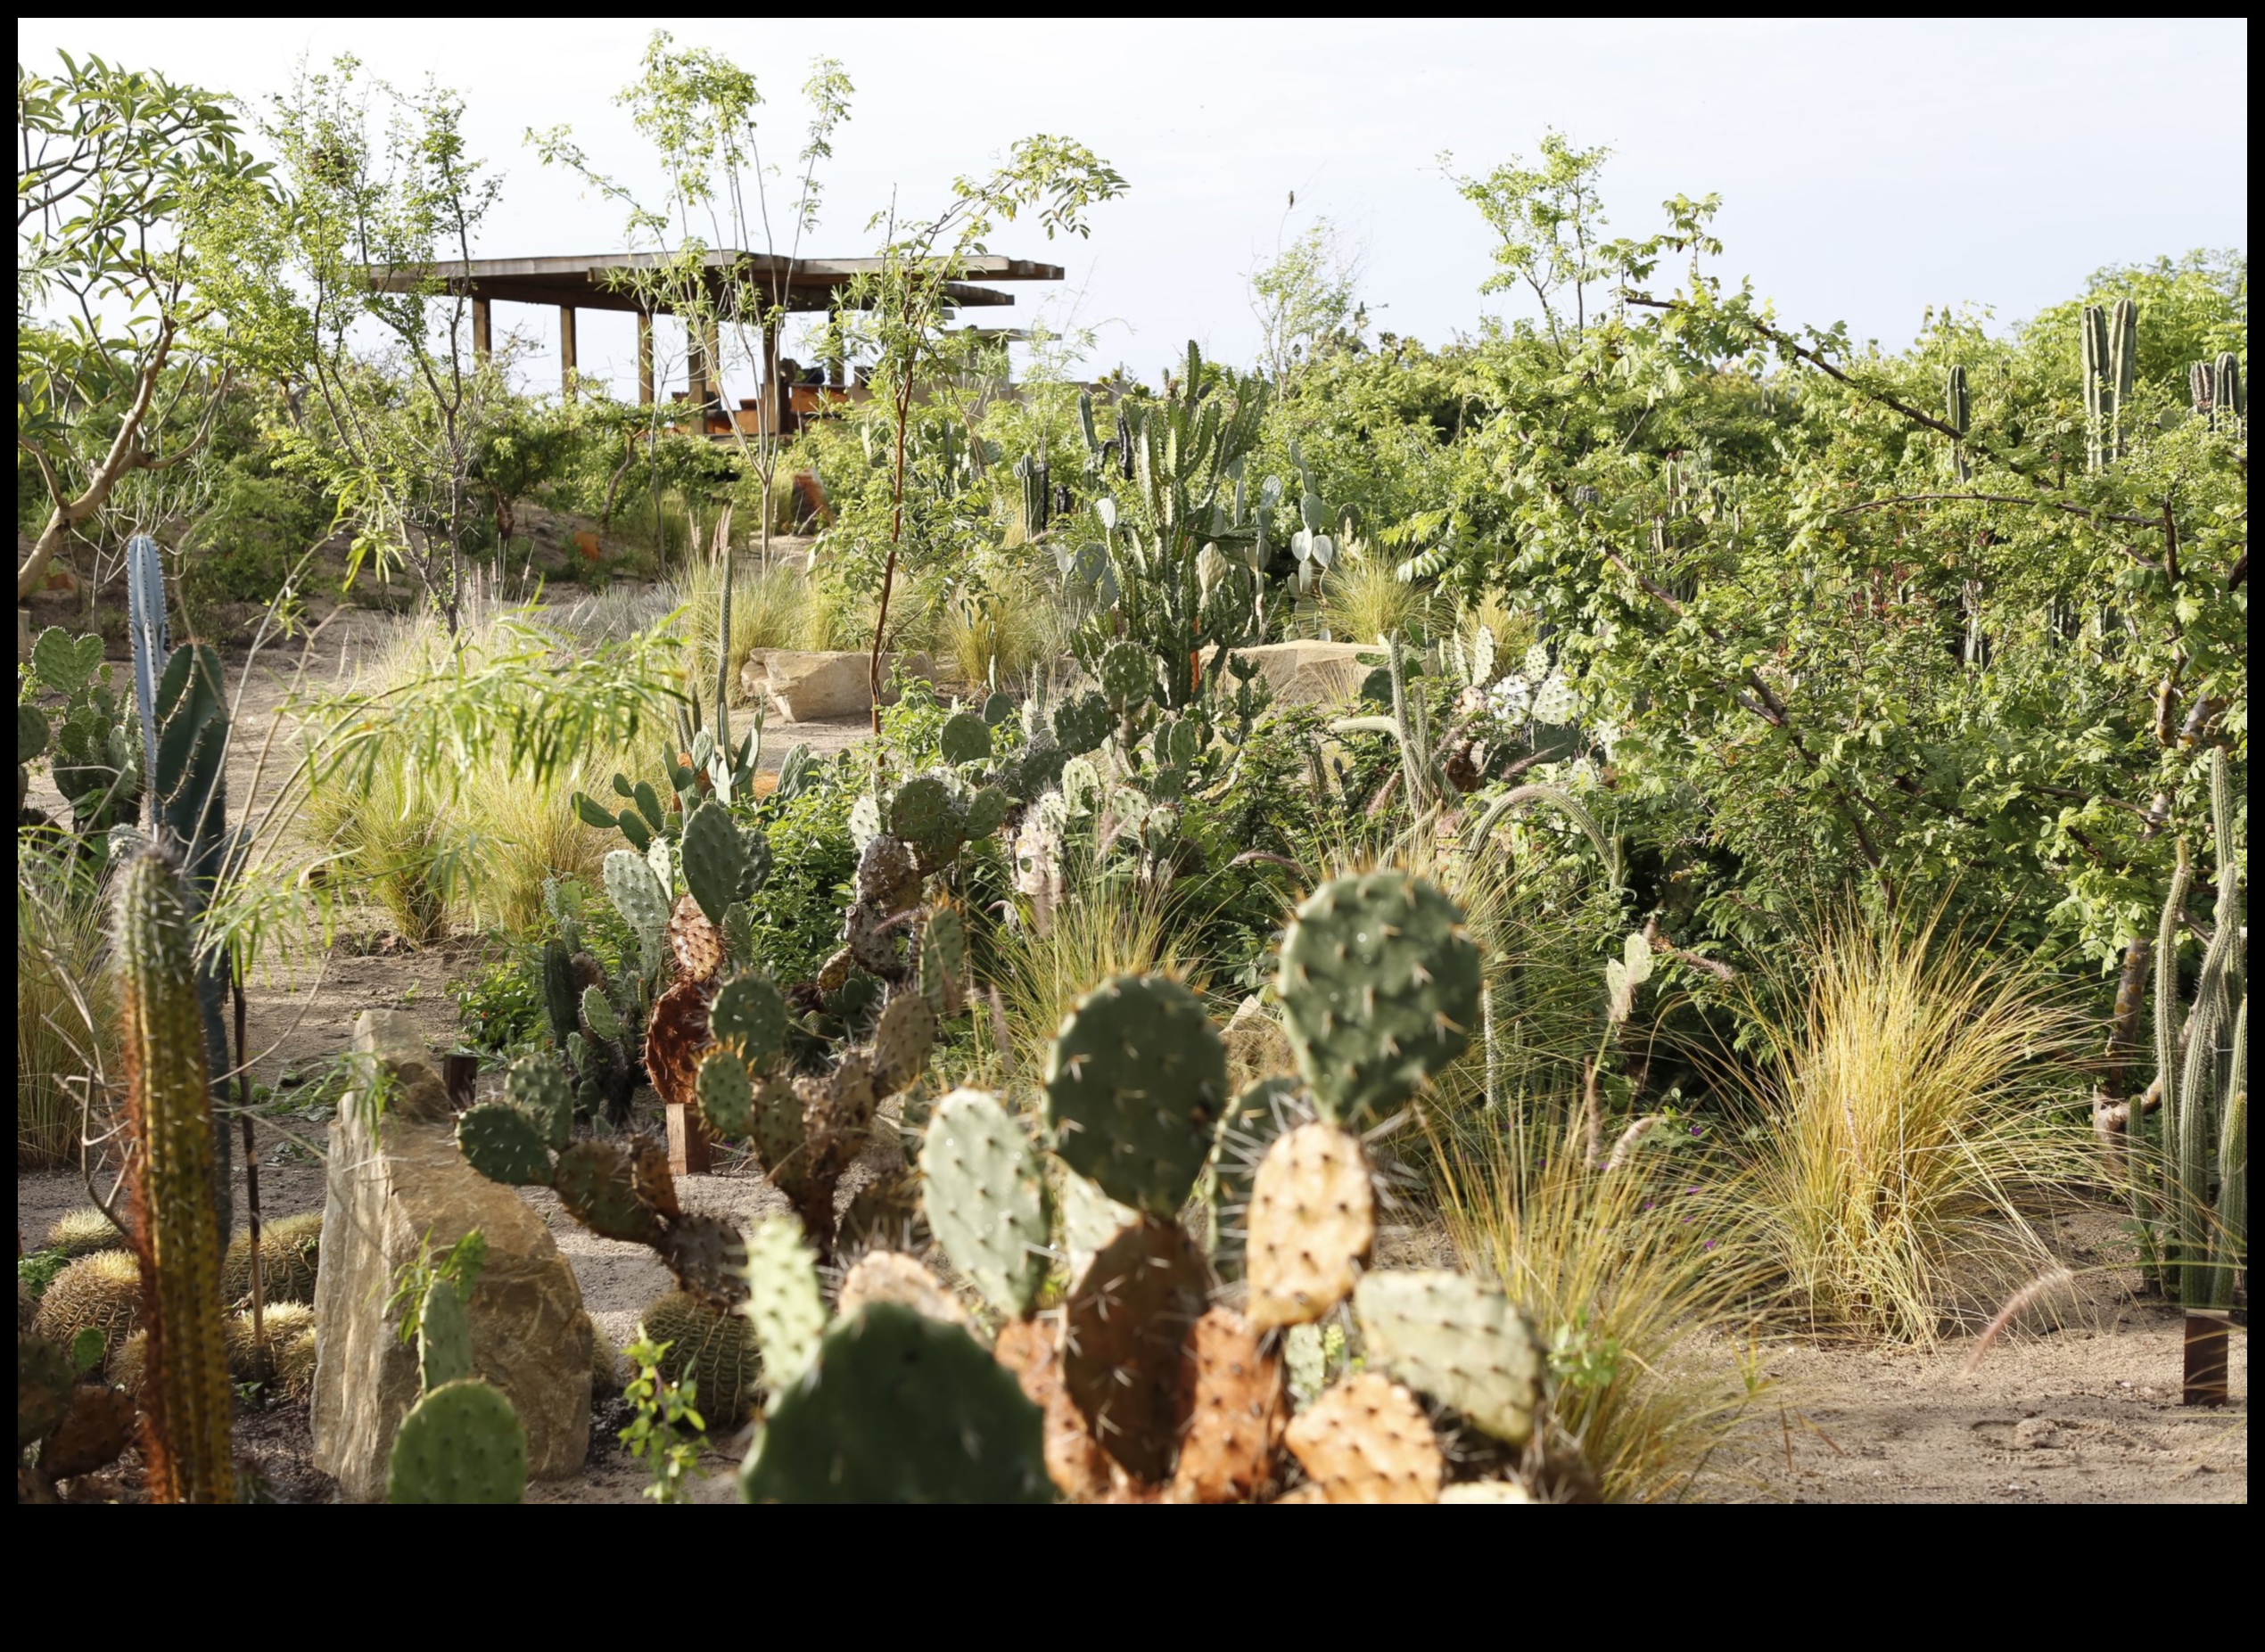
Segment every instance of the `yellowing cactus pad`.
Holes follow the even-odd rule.
[[[1444,1460],[1428,1419],[1409,1390],[1373,1373],[1361,1373],[1338,1383],[1288,1426],[1285,1442],[1330,1504],[1429,1504],[1437,1501],[1444,1476]]]
[[[885,1302],[902,1304],[927,1317],[974,1332],[976,1328],[963,1308],[927,1268],[913,1257],[897,1252],[876,1251],[861,1257],[851,1268],[843,1283],[836,1305],[838,1314],[844,1319],[869,1303]]]
[[[1264,1157],[1254,1179],[1247,1220],[1246,1270],[1249,1321],[1262,1329],[1315,1321],[1351,1294],[1375,1237],[1374,1196],[1367,1163],[1357,1138],[1334,1125],[1304,1124],[1279,1138]]]
[[[1196,1321],[1182,1377],[1192,1390],[1189,1426],[1181,1451],[1173,1486],[1175,1500],[1211,1503],[1245,1502],[1260,1499],[1278,1478],[1277,1465],[1289,1406],[1280,1359],[1264,1349],[1258,1336],[1242,1317],[1225,1308],[1213,1308]]]
[[[704,914],[696,900],[689,893],[678,900],[667,925],[666,937],[682,978],[703,982],[710,981],[720,973],[724,958],[723,937],[720,929]]]

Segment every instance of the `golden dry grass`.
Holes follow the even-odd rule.
[[[1758,1134],[1739,1195],[1743,1223],[1775,1262],[1812,1332],[1852,1333],[1923,1345],[1934,1342],[1948,1321],[2053,1265],[2030,1215],[2051,1189],[2090,1173],[2089,1133],[2054,1094],[2078,1026],[2033,971],[1928,927],[1841,916],[1818,928],[1783,1021],[1756,1014],[1770,1040],[1749,1093]]]
[[[18,1167],[45,1167],[68,1162],[76,1155],[85,1088],[103,1073],[115,1040],[116,989],[109,961],[108,900],[75,872],[42,859],[20,855],[18,955]]]

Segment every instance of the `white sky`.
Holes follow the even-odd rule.
[[[1367,250],[1363,287],[1375,325],[1437,343],[1476,322],[1488,263],[1486,230],[1438,171],[1442,149],[1471,172],[1532,149],[1544,127],[1617,151],[1604,184],[1617,233],[1649,234],[1666,195],[1721,192],[1725,260],[1796,322],[1847,321],[1858,337],[1907,340],[1928,302],[1988,304],[2004,323],[2064,297],[2097,266],[2246,242],[2246,22],[1342,21],[1229,23],[898,21],[21,19],[19,60],[37,64],[61,46],[259,99],[285,85],[297,61],[352,51],[373,72],[408,85],[430,73],[465,93],[473,144],[507,179],[479,253],[502,257],[617,250],[620,213],[539,164],[520,140],[524,128],[567,122],[599,163],[653,195],[646,149],[614,102],[655,26],[751,68],[770,101],[770,141],[790,160],[805,118],[797,91],[813,55],[843,59],[858,91],[826,183],[828,212],[808,253],[869,252],[868,217],[896,191],[909,210],[942,201],[952,175],[984,170],[1017,136],[1050,130],[1085,141],[1128,177],[1131,195],[1097,212],[1091,241],[1049,244],[1035,230],[1009,229],[995,250],[1067,266],[1067,290],[1017,284],[1014,308],[966,312],[976,322],[1022,321],[1049,292],[1048,321],[1101,328],[1093,371],[1124,361],[1147,379],[1196,337],[1211,355],[1247,364],[1256,346],[1244,278],[1256,262],[1323,213]],[[629,317],[582,313],[581,369],[632,391],[634,346]],[[499,306],[497,319],[537,341],[524,362],[531,388],[556,384],[556,313]]]

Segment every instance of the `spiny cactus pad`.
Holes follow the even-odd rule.
[[[667,890],[644,857],[628,851],[616,850],[606,854],[602,867],[606,892],[617,911],[639,939],[640,949],[648,967],[657,960],[671,913]]]
[[[924,1247],[928,1235],[922,1220],[920,1180],[917,1173],[909,1171],[877,1176],[859,1190],[842,1216],[837,1241],[854,1247],[875,1246],[916,1252]]]
[[[135,1327],[142,1304],[142,1283],[139,1265],[130,1252],[99,1251],[72,1262],[51,1281],[40,1300],[34,1324],[36,1333],[68,1352],[78,1332],[91,1327],[103,1334],[105,1366]]]
[[[871,1061],[874,1086],[877,1095],[892,1095],[909,1088],[925,1070],[939,1031],[936,1015],[927,1000],[917,991],[900,991],[890,997],[875,1029]]]
[[[685,820],[681,846],[681,863],[686,883],[710,925],[721,928],[728,906],[739,898],[741,880],[745,870],[745,854],[738,834],[726,808],[712,800],[700,803]]]
[[[1525,1315],[1499,1290],[1450,1270],[1372,1271],[1363,1278],[1354,1297],[1370,1360],[1470,1418],[1477,1427],[1513,1446],[1530,1439],[1545,1365],[1544,1351]]]
[[[948,783],[937,775],[915,776],[898,788],[891,799],[888,818],[889,833],[912,844],[932,866],[950,858],[964,837],[963,824]]]
[[[1360,1125],[1397,1106],[1463,1051],[1479,1015],[1480,960],[1454,904],[1430,884],[1401,873],[1384,870],[1326,884],[1300,906],[1282,945],[1278,990],[1299,1064],[1324,1118]]]
[[[937,1320],[973,1331],[975,1327],[965,1310],[927,1268],[910,1254],[878,1249],[859,1258],[844,1278],[836,1302],[837,1313],[844,1319],[876,1303],[895,1303]]]
[[[474,1376],[470,1327],[464,1303],[452,1281],[436,1278],[426,1290],[419,1318],[418,1347],[420,1377],[424,1391],[430,1393],[450,1383]]]
[[[667,1231],[658,1246],[662,1261],[677,1278],[682,1289],[718,1305],[729,1307],[745,1299],[747,1252],[744,1236],[733,1222],[718,1215],[700,1213],[681,1215],[669,1221]]]
[[[1061,1494],[1074,1500],[1097,1500],[1108,1496],[1112,1482],[1111,1465],[1069,1394],[1063,1376],[1059,1325],[1044,1319],[1016,1319],[1002,1327],[993,1349],[994,1358],[1015,1376],[1023,1393],[1043,1414],[1044,1461],[1050,1477]]]
[[[747,1300],[741,1310],[750,1323],[764,1362],[767,1381],[774,1394],[783,1393],[802,1379],[817,1356],[827,1318],[813,1256],[795,1218],[781,1215],[764,1218],[747,1232]]]
[[[1098,1253],[1067,1303],[1065,1370],[1068,1389],[1103,1448],[1134,1477],[1154,1484],[1169,1479],[1192,1397],[1180,1375],[1190,1329],[1204,1311],[1209,1283],[1208,1269],[1198,1248],[1174,1223],[1149,1220],[1125,1229]]]
[[[743,1061],[729,1049],[719,1048],[710,1050],[702,1062],[696,1086],[699,1114],[707,1129],[717,1137],[734,1139],[745,1138],[753,1132],[754,1090]]]
[[[1054,1500],[1044,1464],[1042,1415],[1009,1373],[965,1331],[894,1303],[877,1303],[842,1321],[825,1337],[808,1382],[778,1398],[757,1454],[743,1480],[743,1493],[751,1503],[1044,1503]]]
[[[787,1022],[787,1006],[778,989],[767,975],[750,974],[737,976],[721,986],[710,1012],[710,1032],[718,1041],[737,1053],[751,1071],[761,1072],[775,1062],[783,1047]]]
[[[946,719],[939,734],[939,750],[943,761],[954,765],[982,760],[992,755],[992,744],[990,728],[982,717],[974,712],[962,711],[954,713]]]
[[[886,917],[918,905],[922,882],[911,849],[902,837],[882,834],[867,838],[861,851],[854,885],[858,901]]]
[[[922,1153],[923,1199],[930,1229],[957,1268],[1000,1314],[1017,1318],[1027,1311],[1044,1277],[1048,1233],[1043,1180],[1037,1159],[1016,1119],[995,1097],[978,1089],[955,1089],[938,1102],[928,1123]]]
[[[757,1157],[775,1183],[791,1198],[795,1196],[808,1169],[803,1101],[792,1082],[776,1079],[766,1081],[758,1090],[755,1102],[754,1140]]]
[[[527,1116],[553,1151],[564,1148],[571,1138],[573,1113],[572,1087],[565,1069],[554,1056],[534,1055],[515,1063],[506,1076],[506,1099]]]
[[[1157,673],[1153,657],[1135,643],[1121,640],[1111,644],[1102,655],[1099,668],[1099,690],[1112,709],[1120,711],[1152,697]]]
[[[457,1142],[471,1167],[489,1179],[508,1185],[550,1185],[553,1178],[553,1163],[542,1131],[529,1115],[509,1103],[479,1103],[458,1117],[457,1127]]]
[[[1329,1502],[1360,1504],[1436,1503],[1444,1476],[1444,1460],[1428,1418],[1411,1393],[1399,1385],[1374,1373],[1360,1373],[1338,1383],[1288,1426],[1284,1441]]]
[[[1107,736],[1110,720],[1108,703],[1100,694],[1090,692],[1073,700],[1066,701],[1054,711],[1052,726],[1058,747],[1075,757],[1097,749]]]
[[[678,980],[656,999],[647,1032],[645,1063],[649,1079],[664,1105],[689,1105],[696,1101],[695,1089],[700,1064],[713,1041],[710,1031],[710,1004],[714,990],[712,984],[688,977]]]
[[[1369,1169],[1357,1138],[1330,1124],[1308,1124],[1287,1132],[1274,1142],[1260,1163],[1246,1213],[1244,1262],[1251,1321],[1263,1329],[1316,1321],[1353,1292],[1360,1267],[1370,1254],[1375,1234],[1374,1197]]]
[[[668,1344],[658,1366],[663,1375],[673,1382],[691,1381],[696,1386],[696,1402],[711,1433],[720,1434],[736,1426],[750,1410],[760,1362],[753,1328],[743,1316],[684,1291],[667,1293],[646,1308],[641,1317],[645,1336],[653,1342]]]
[[[989,785],[980,788],[968,801],[964,824],[965,834],[970,840],[978,841],[986,838],[998,830],[1013,805],[1013,799],[1001,787]]]
[[[1060,1216],[1061,1241],[1072,1284],[1083,1278],[1096,1254],[1126,1226],[1141,1219],[1138,1212],[1110,1198],[1094,1182],[1066,1169],[1061,1173]]]
[[[515,1504],[523,1500],[528,1469],[527,1441],[523,1425],[501,1391],[475,1377],[453,1382],[425,1394],[403,1421],[394,1441],[388,1470],[387,1501],[395,1504]]]
[[[722,968],[727,952],[721,925],[708,917],[693,895],[680,897],[671,913],[666,931],[667,942],[680,979],[704,982],[712,980]]]
[[[573,1144],[556,1159],[552,1182],[570,1216],[601,1237],[626,1242],[651,1245],[658,1243],[663,1234],[662,1213],[641,1196],[631,1155],[614,1141],[588,1140]]]
[[[1064,1020],[1050,1056],[1045,1080],[1058,1151],[1067,1164],[1099,1184],[1113,1198],[1161,1218],[1173,1217],[1188,1196],[1208,1154],[1212,1129],[1228,1096],[1224,1048],[1193,992],[1162,976],[1118,976],[1087,993]]]
[[[958,911],[943,907],[932,912],[922,927],[918,960],[919,989],[939,1018],[955,1015],[963,1007],[966,947],[964,925]]]
[[[1264,1498],[1277,1479],[1281,1437],[1291,1411],[1281,1360],[1264,1348],[1257,1332],[1240,1316],[1223,1307],[1213,1307],[1198,1320],[1190,1336],[1182,1379],[1190,1389],[1188,1428],[1172,1484],[1176,1500],[1203,1503],[1246,1502]]]

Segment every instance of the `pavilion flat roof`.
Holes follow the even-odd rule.
[[[661,267],[669,260],[660,253],[614,253],[581,256],[441,261],[428,269],[382,269],[372,273],[373,284],[385,291],[406,291],[433,274],[478,299],[600,310],[671,312],[671,305],[647,303],[622,283],[628,273]],[[798,259],[718,248],[704,253],[702,262],[716,294],[721,295],[728,281],[749,280],[770,288],[790,311],[819,311],[839,306],[838,292],[860,275],[877,273],[884,265],[880,258]],[[1066,275],[1062,267],[987,254],[960,260],[961,274],[985,281],[1061,281]],[[957,279],[945,286],[951,305],[968,308],[1011,305],[1012,295]]]

